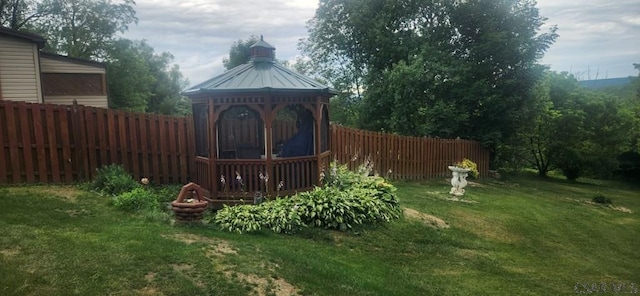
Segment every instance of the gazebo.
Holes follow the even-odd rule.
[[[192,99],[196,153],[194,182],[206,189],[216,205],[245,202],[265,196],[286,195],[311,189],[320,182],[322,171],[328,168],[330,160],[329,100],[335,93],[328,87],[283,66],[275,60],[275,48],[267,43],[262,39],[251,47],[251,57],[248,63],[240,65],[185,91],[185,95]]]

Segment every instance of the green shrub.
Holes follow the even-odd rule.
[[[141,185],[135,181],[132,177],[122,166],[113,164],[114,165],[109,165],[98,168],[96,176],[89,186],[91,190],[110,195],[118,195],[132,190],[135,188],[139,188]]]
[[[138,187],[130,191],[122,193],[118,195],[113,199],[113,203],[115,207],[122,210],[130,212],[135,212],[145,210],[154,210],[159,209],[159,204],[158,199],[156,195],[152,190],[142,187]]]
[[[601,204],[612,204],[612,200],[609,198],[605,196],[600,193],[597,193],[592,199],[593,202]]]
[[[162,185],[158,187],[154,187],[153,189],[157,197],[159,202],[164,203],[169,203],[177,199],[182,187],[182,185]]]
[[[290,197],[265,202],[259,205],[245,205],[233,207],[225,207],[218,211],[214,220],[222,229],[239,233],[256,231],[266,227],[277,233],[293,233],[306,226],[330,229],[349,230],[358,225],[371,224],[390,221],[399,217],[401,212],[395,192],[397,188],[380,177],[370,177],[365,174],[348,171],[345,166],[335,166],[325,182],[325,186],[316,188],[308,192],[302,192]]]
[[[260,209],[262,212],[263,218],[262,223],[265,228],[268,228],[277,233],[294,233],[306,226],[302,219],[299,206],[295,205],[295,200],[290,198],[279,198],[275,200],[266,202],[259,205]]]
[[[351,228],[354,223],[359,224],[354,211],[352,209],[353,203],[346,191],[342,191],[334,187],[327,187],[323,188],[317,187],[313,191],[299,193],[294,196],[295,204],[300,208],[302,219],[307,224],[316,227],[346,230]]]
[[[469,173],[472,178],[477,179],[479,175],[479,172],[476,163],[466,158],[463,159],[463,160],[454,164],[456,166],[462,168],[469,169],[470,171]]]
[[[241,234],[245,232],[255,232],[261,230],[264,223],[263,211],[261,207],[252,205],[240,205],[231,207],[225,206],[217,212],[214,221],[218,225],[224,230]]]

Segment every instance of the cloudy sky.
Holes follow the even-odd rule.
[[[158,52],[172,52],[184,76],[194,85],[223,72],[222,60],[226,56],[232,43],[239,39],[246,39],[252,35],[264,35],[265,40],[277,48],[276,55],[280,60],[293,60],[299,53],[297,46],[298,40],[307,36],[306,22],[313,17],[319,0],[136,0],[136,9],[139,20],[138,25],[132,25],[124,37],[132,39],[145,39]],[[582,79],[596,79],[635,76],[639,74],[631,64],[640,62],[640,0],[537,0],[541,15],[548,18],[548,25],[557,25],[560,37],[547,53],[542,61],[556,71],[567,71]]]

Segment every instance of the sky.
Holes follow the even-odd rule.
[[[306,24],[314,15],[319,0],[136,0],[137,24],[132,24],[123,37],[138,40],[144,39],[158,52],[170,52],[174,57],[174,63],[179,66],[184,77],[193,85],[197,84],[224,72],[222,60],[226,57],[233,42],[241,39],[245,40],[254,35],[263,35],[265,40],[276,48],[276,57],[280,60],[294,60],[300,53],[297,47],[299,40],[308,36]],[[639,75],[632,63],[640,63],[640,0],[538,0],[540,15],[547,18],[546,26],[557,25],[559,37],[540,62],[555,71],[566,71],[573,74],[580,80],[613,78]]]

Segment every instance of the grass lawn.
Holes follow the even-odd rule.
[[[399,200],[409,215],[389,224],[348,233],[309,229],[295,235],[278,235],[266,231],[256,234],[240,235],[223,232],[209,225],[172,225],[147,216],[136,216],[120,212],[110,206],[108,198],[82,191],[74,187],[54,186],[0,187],[0,295],[292,295],[498,295],[568,295],[584,292],[637,293],[640,280],[640,188],[616,183],[593,181],[571,183],[556,179],[543,180],[531,177],[520,177],[501,182],[487,181],[469,185],[464,201],[450,200],[448,181],[444,179],[421,183],[397,183]],[[612,199],[614,208],[588,202],[598,193]]]

